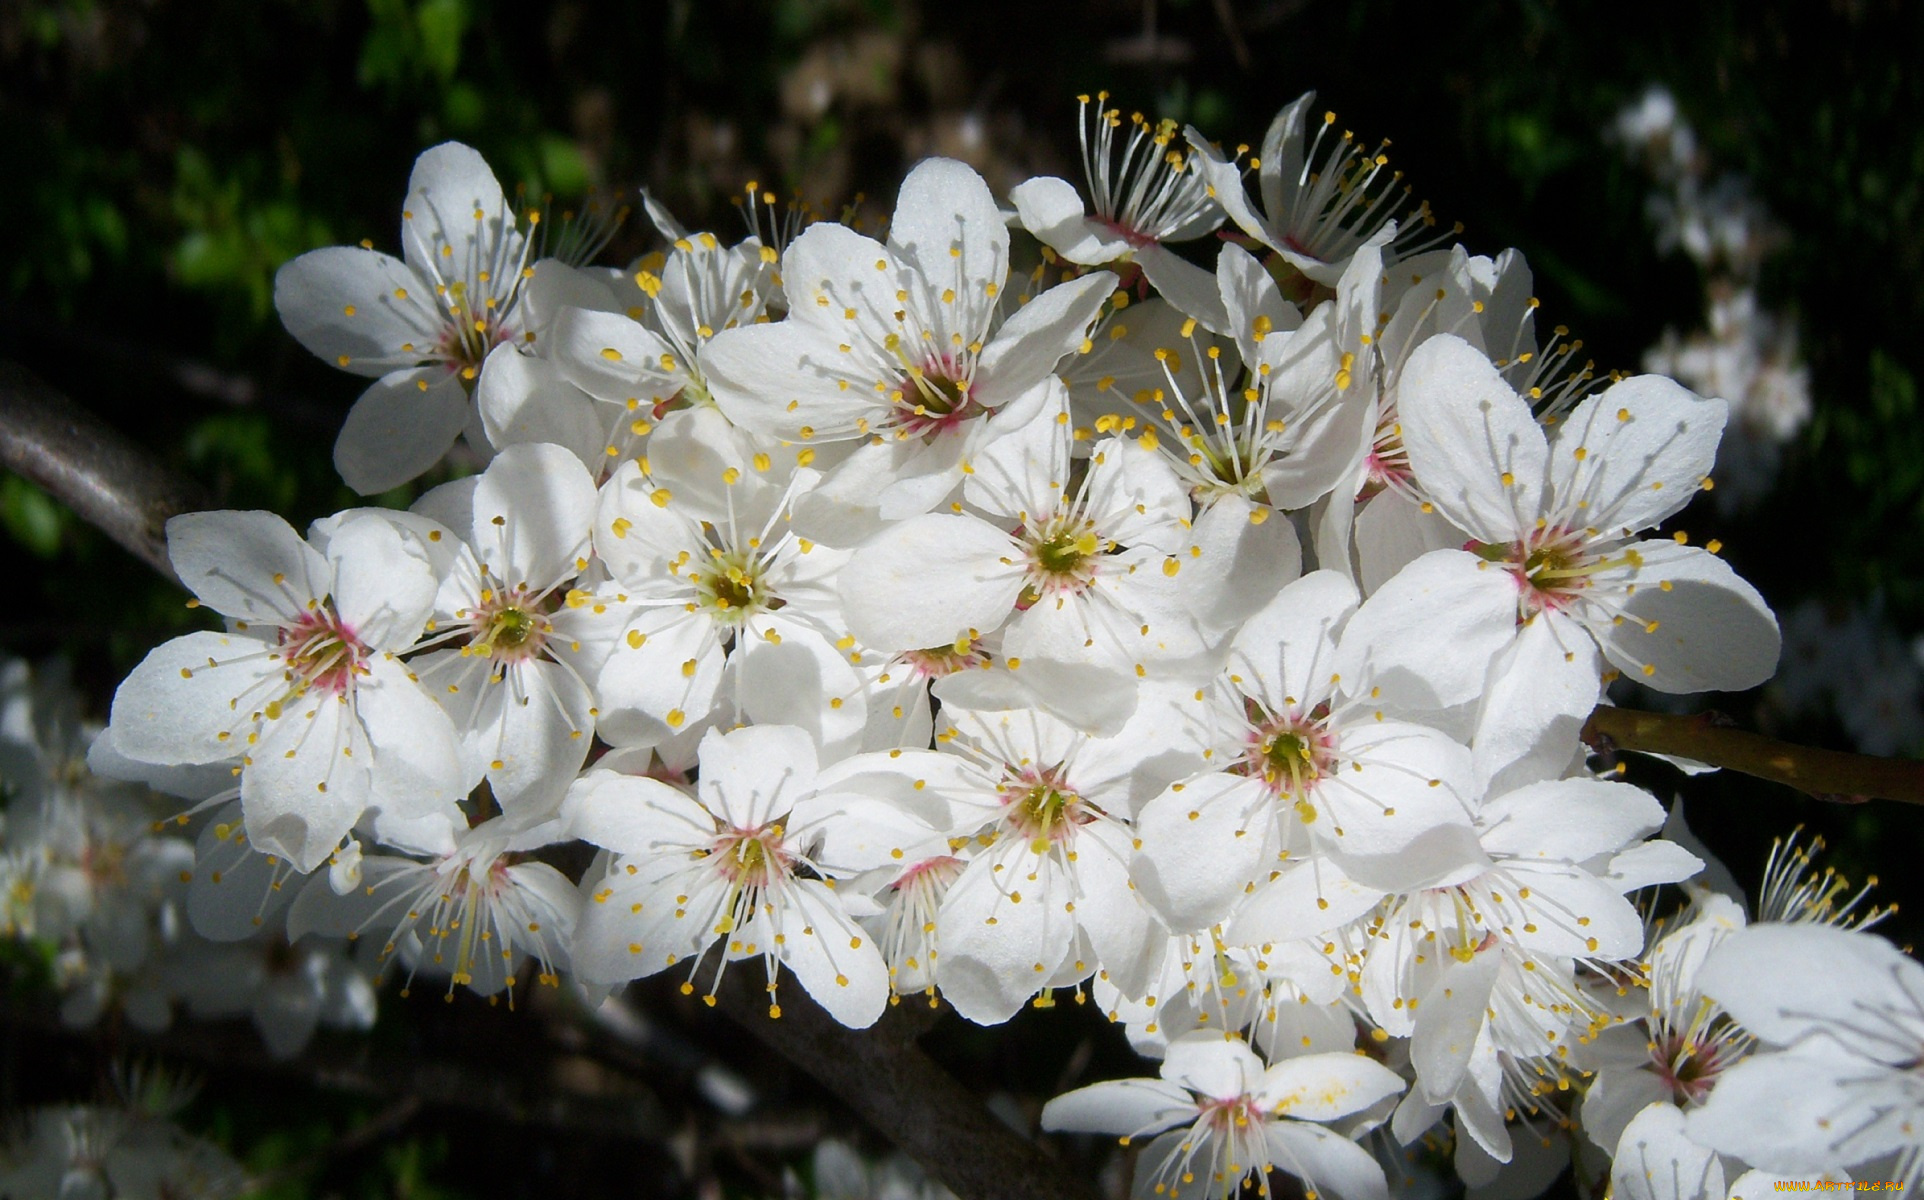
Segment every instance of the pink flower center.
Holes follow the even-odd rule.
[[[1044,853],[1054,844],[1071,838],[1079,826],[1093,822],[1097,815],[1093,807],[1065,784],[1056,768],[1031,768],[1022,769],[1006,779],[1000,793],[1005,823],[1012,831],[1028,840],[1036,853]]]
[[[791,874],[795,857],[783,848],[784,827],[776,822],[750,830],[730,827],[717,837],[710,851],[710,857],[717,870],[732,883],[743,889],[759,889]]]
[[[358,675],[365,673],[367,647],[326,603],[302,613],[293,624],[282,628],[279,635],[281,656],[292,673],[306,686],[337,696],[349,691]]]
[[[1319,705],[1307,713],[1270,714],[1254,701],[1248,701],[1250,729],[1239,770],[1244,774],[1262,779],[1276,796],[1293,800],[1305,825],[1314,821],[1317,812],[1308,798],[1318,781],[1332,773],[1336,765],[1336,737],[1326,724],[1328,705]]]
[[[986,414],[988,410],[973,398],[974,387],[969,366],[938,355],[909,370],[908,379],[892,394],[894,426],[913,436],[933,435],[950,432],[972,418]]]

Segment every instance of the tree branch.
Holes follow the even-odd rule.
[[[780,1019],[769,1019],[767,985],[751,978],[752,972],[737,971],[727,978],[717,997],[722,1008],[764,1043],[823,1083],[851,1108],[964,1200],[1093,1200],[1095,1192],[1087,1180],[997,1119],[978,1099],[922,1051],[915,1040],[927,1025],[921,1006],[909,1000],[889,1009],[875,1027],[852,1031],[837,1022],[792,984],[782,990]]]
[[[1924,805],[1924,762],[1868,756],[1796,745],[1722,725],[1713,714],[1687,716],[1646,712],[1603,706],[1595,710],[1582,728],[1581,738],[1594,749],[1641,751],[1690,759],[1787,785],[1823,800],[1857,801],[1878,798]]]
[[[142,449],[19,365],[0,359],[0,465],[40,485],[87,521],[167,578],[178,582],[166,551],[165,524],[169,517],[208,506],[201,490],[155,461]]]

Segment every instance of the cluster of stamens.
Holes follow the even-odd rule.
[[[1333,772],[1336,765],[1336,734],[1326,725],[1327,705],[1322,705],[1307,713],[1269,714],[1253,701],[1248,701],[1250,726],[1240,772],[1261,779],[1279,797],[1293,801],[1304,824],[1314,822],[1317,813],[1309,797],[1317,782]]]
[[[500,590],[485,589],[481,594],[481,604],[467,613],[471,631],[470,640],[462,649],[461,654],[492,658],[503,663],[518,663],[539,657],[553,631],[545,599],[517,588]]]
[[[280,656],[286,664],[290,681],[298,680],[299,689],[314,688],[333,695],[343,695],[351,689],[358,675],[365,673],[367,647],[340,619],[330,604],[321,603],[303,611],[292,624],[279,631]]]
[[[1095,820],[1096,812],[1082,797],[1063,782],[1057,770],[1052,768],[1024,768],[1007,779],[1000,791],[1004,822],[1010,830],[1027,840],[1035,853],[1045,853],[1054,845],[1072,837],[1076,829]]]
[[[1058,515],[1023,536],[1028,572],[1027,581],[1018,598],[1017,608],[1026,610],[1046,596],[1081,592],[1090,586],[1096,577],[1099,558],[1107,548],[1092,520],[1074,515]]]
[[[1104,107],[1109,95],[1105,92],[1079,97],[1085,115],[1080,127],[1083,159],[1097,221],[1137,248],[1158,241],[1195,222],[1214,207],[1203,178],[1188,168],[1188,153],[1176,144],[1177,122],[1167,119],[1151,122],[1140,112],[1130,114],[1131,132],[1117,155],[1116,132],[1123,124],[1121,110]]]

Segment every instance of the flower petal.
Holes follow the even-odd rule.
[[[376,381],[355,401],[334,447],[334,466],[348,485],[362,495],[374,495],[414,479],[438,463],[465,429],[473,407],[459,375],[436,366],[394,372]]]
[[[1533,526],[1542,502],[1548,456],[1547,443],[1526,402],[1511,389],[1485,355],[1455,335],[1439,335],[1420,344],[1403,369],[1399,393],[1400,430],[1417,482],[1439,510],[1482,542],[1505,545]]]

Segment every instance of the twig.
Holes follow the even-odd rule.
[[[172,516],[207,506],[200,489],[153,460],[147,453],[19,365],[0,359],[0,465],[40,485],[88,522],[169,579],[178,582],[166,552],[165,523]]]
[[[1690,759],[1788,785],[1820,799],[1850,801],[1878,798],[1924,805],[1924,762],[1874,757],[1803,746],[1728,727],[1709,714],[1690,716],[1645,712],[1605,706],[1595,710],[1582,729],[1582,739],[1594,748],[1641,751]]]
[[[719,993],[720,1006],[758,1038],[830,1088],[843,1101],[964,1200],[1093,1200],[1095,1194],[1088,1181],[1004,1124],[914,1043],[925,1022],[909,1002],[889,1010],[875,1027],[861,1032],[844,1028],[792,984],[782,989],[780,1019],[769,1019],[766,987],[750,979],[751,972],[737,971],[729,977]]]

